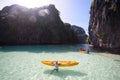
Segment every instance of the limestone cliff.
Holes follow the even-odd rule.
[[[64,24],[60,18],[59,15],[59,11],[54,7],[56,6],[52,5],[36,8],[31,8],[29,9],[19,5],[10,5],[12,6],[7,6],[3,8],[0,12],[0,45],[23,45],[40,44],[73,44],[81,42],[83,42],[84,41],[79,41],[78,37],[74,35],[76,35],[70,28],[66,28]]]
[[[73,38],[69,40],[73,40],[70,42],[75,42],[76,41],[80,44],[86,44],[87,35],[86,34],[83,28],[79,26],[68,24],[70,23],[66,23],[64,24],[66,29],[68,30],[66,31],[70,31],[69,32],[68,36],[71,36]],[[77,37],[77,41],[76,39]]]
[[[91,5],[90,15],[89,28],[89,33],[91,42],[95,47],[99,47],[109,49],[116,49],[114,48],[120,49],[120,0],[93,0],[92,4]]]

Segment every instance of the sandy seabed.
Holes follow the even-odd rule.
[[[69,51],[65,52],[44,52],[46,51],[39,52],[39,50],[36,54],[36,52],[32,52],[26,51],[22,50],[24,51],[10,51],[4,52],[6,51],[0,51],[0,80],[120,80],[120,55],[116,55],[103,53],[99,54],[95,52],[90,52],[90,54],[86,54],[79,52],[73,52]],[[51,74],[50,74],[53,69],[53,67],[47,66],[41,63],[41,60],[72,60],[80,62],[78,63],[80,64],[72,67],[61,67],[59,68],[59,72],[55,72]]]

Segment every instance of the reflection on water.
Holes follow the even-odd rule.
[[[52,53],[57,52],[78,52],[81,47],[82,47],[82,48],[87,50],[89,48],[87,44],[82,44],[78,45],[49,45],[35,46],[4,46],[0,48],[0,51],[7,52],[20,51],[26,52],[25,51],[37,53],[42,52],[54,52]]]

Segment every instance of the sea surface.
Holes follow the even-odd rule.
[[[90,54],[86,54],[85,52],[79,52],[79,50],[81,47],[85,49],[89,49],[88,45],[81,44],[83,45],[51,45],[33,46],[4,46],[0,47],[0,80],[120,80],[120,55],[108,54],[110,53],[105,52],[91,51]],[[54,67],[48,66],[45,65],[41,63],[41,60],[71,60],[78,61],[79,63],[78,65],[71,67],[61,67],[59,68],[59,72],[54,72],[51,74],[50,74]]]

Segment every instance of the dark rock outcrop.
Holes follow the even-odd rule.
[[[86,43],[87,36],[83,28],[81,27],[75,26],[77,25],[72,25],[71,28],[74,32],[75,35],[77,36],[79,43],[84,44]]]
[[[78,43],[80,42],[77,37],[71,29],[67,27],[66,28],[63,22],[62,22],[59,16],[59,12],[55,7],[54,5],[51,5],[38,8],[33,8],[29,9],[19,5],[10,5],[12,6],[7,6],[3,8],[0,12],[0,45],[23,45],[40,44],[73,44]],[[84,42],[83,40],[82,42]]]
[[[89,29],[89,33],[91,42],[95,47],[99,47],[107,49],[120,49],[120,0],[93,0],[92,4],[91,5],[90,16]]]
[[[65,28],[68,30],[69,34],[68,33],[69,37],[71,37],[73,38],[68,40],[73,40],[70,42],[76,42],[81,44],[85,44],[86,42],[87,36],[83,28],[78,26],[69,24],[70,23],[65,23]],[[76,40],[76,38],[77,38],[77,39]]]

